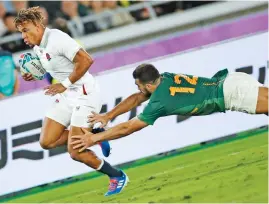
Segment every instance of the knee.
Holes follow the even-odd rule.
[[[43,149],[49,149],[53,148],[53,147],[48,141],[40,139],[39,141],[40,145]]]
[[[77,161],[81,160],[79,158],[79,154],[81,154],[77,151],[79,150],[74,150],[72,146],[70,145],[68,145],[68,152],[70,156],[73,160]]]

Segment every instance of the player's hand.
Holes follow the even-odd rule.
[[[101,128],[105,127],[109,121],[109,119],[106,114],[98,114],[92,111],[92,115],[89,115],[88,118],[88,123],[91,123],[93,125],[100,122],[102,125],[99,127]]]
[[[96,144],[97,143],[94,139],[94,134],[90,132],[83,128],[81,128],[84,133],[84,135],[76,135],[71,137],[72,140],[71,145],[73,145],[73,149],[79,149],[79,152],[82,152],[89,147],[90,147]]]
[[[35,80],[31,73],[24,73],[23,75],[22,73],[22,78],[26,81],[34,81]]]
[[[59,93],[61,93],[65,91],[67,89],[60,83],[55,83],[57,84],[53,84],[48,86],[43,89],[46,90],[45,95],[49,95],[53,96]]]

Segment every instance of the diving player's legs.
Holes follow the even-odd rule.
[[[263,114],[261,113],[268,114],[268,107],[264,104],[268,103],[268,94],[265,93],[268,89],[261,84],[254,78],[246,73],[236,72],[228,75],[224,82],[223,88],[224,94],[225,108],[228,110],[244,112],[251,114]]]

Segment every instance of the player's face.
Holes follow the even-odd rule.
[[[140,91],[146,95],[149,95],[150,93],[147,88],[147,85],[145,85],[141,83],[140,82],[137,78],[135,81],[135,83]]]
[[[35,45],[39,45],[41,41],[43,35],[42,28],[43,28],[42,25],[37,23],[36,26],[33,22],[29,21],[25,21],[20,25],[18,27],[18,31],[22,33],[22,37],[25,43],[31,47],[33,47]]]

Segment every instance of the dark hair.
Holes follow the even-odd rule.
[[[140,82],[144,84],[146,83],[155,82],[160,76],[159,71],[153,66],[155,65],[149,64],[141,64],[134,70],[133,74],[133,78],[135,79],[139,79]]]
[[[45,18],[42,16],[42,12],[40,11],[38,6],[36,7],[32,7],[25,9],[23,9],[18,12],[17,16],[14,21],[16,28],[20,25],[24,23],[26,21],[31,21],[35,26],[37,22],[42,23],[42,20]]]
[[[6,12],[2,19],[3,19],[5,22],[6,18],[11,17],[15,17],[18,15],[16,13],[10,12]]]

